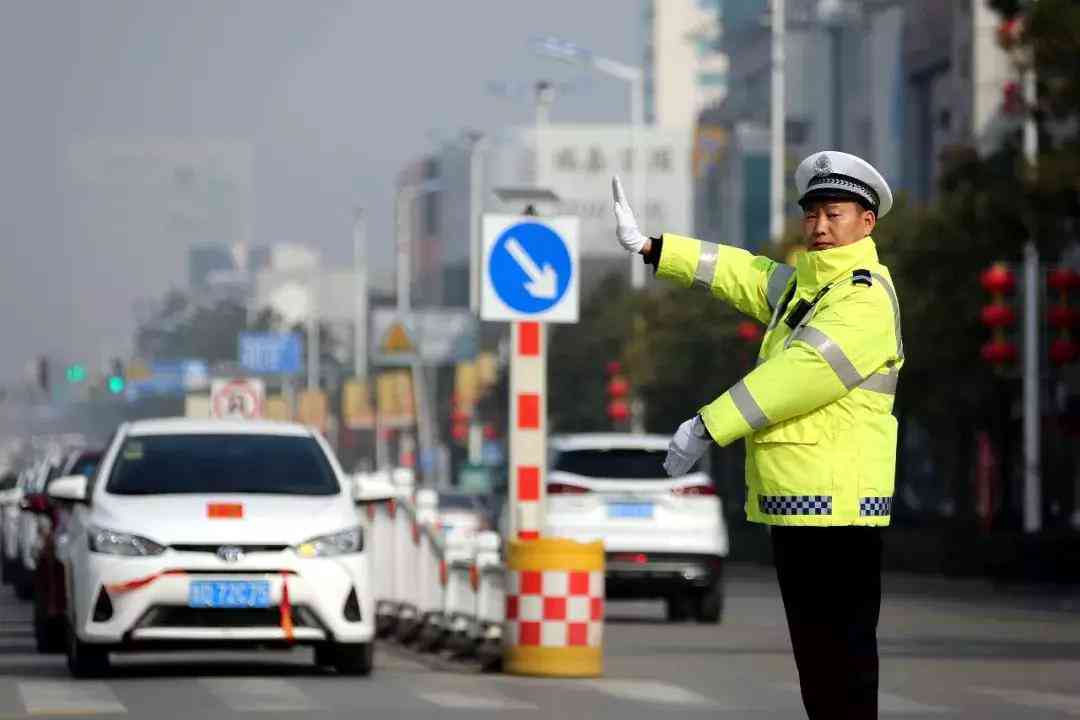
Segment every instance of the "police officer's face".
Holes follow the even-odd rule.
[[[804,211],[803,227],[804,239],[809,251],[819,251],[851,244],[862,239],[871,233],[876,223],[875,214],[853,201],[832,201],[824,200],[809,204]]]

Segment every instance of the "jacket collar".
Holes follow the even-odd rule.
[[[879,263],[876,246],[871,236],[867,236],[861,240],[851,244],[826,250],[801,252],[796,258],[796,275],[799,294],[816,294],[821,288],[856,269],[864,267],[868,269]]]

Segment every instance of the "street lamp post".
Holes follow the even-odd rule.
[[[643,218],[647,219],[648,203],[645,196],[647,192],[646,160],[642,152],[642,127],[644,123],[644,72],[642,68],[628,65],[611,59],[597,56],[590,51],[566,40],[551,36],[534,37],[531,42],[534,52],[543,56],[581,66],[615,77],[628,83],[631,95],[630,100],[632,159],[632,202],[643,208]],[[645,283],[644,265],[632,253],[631,258],[631,284],[634,289],[643,288]]]
[[[780,243],[784,230],[784,181],[785,133],[786,114],[785,108],[785,0],[772,0],[771,13],[771,73],[770,130],[771,138],[770,161],[770,238],[775,243]]]
[[[397,310],[401,323],[411,310],[411,270],[412,224],[407,217],[415,200],[424,194],[440,190],[441,184],[428,180],[417,183],[406,184],[398,188],[396,199],[396,214],[397,263],[396,274]],[[428,393],[426,379],[422,362],[418,357],[411,367],[413,383],[421,459],[434,460],[435,441],[432,415],[434,408]]]

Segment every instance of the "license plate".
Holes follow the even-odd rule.
[[[608,506],[608,515],[612,518],[651,518],[653,515],[653,503],[628,503],[610,503]]]
[[[266,581],[191,581],[189,591],[189,607],[196,608],[265,608],[270,606],[270,583]]]

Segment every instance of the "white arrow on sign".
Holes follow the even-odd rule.
[[[535,298],[542,299],[554,299],[558,293],[557,283],[558,279],[556,271],[548,263],[541,269],[515,238],[511,237],[507,241],[505,246],[507,251],[529,278],[530,282],[525,284],[526,291]]]

